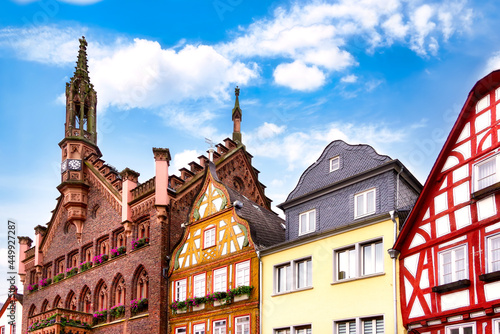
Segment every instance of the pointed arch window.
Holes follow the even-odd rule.
[[[138,238],[141,239],[145,238],[149,238],[149,221],[146,221],[138,225]]]
[[[137,299],[141,299],[148,298],[149,290],[149,280],[147,272],[143,269],[142,269],[139,274],[137,279],[136,288],[136,297]]]
[[[99,254],[101,255],[108,254],[109,252],[109,244],[108,239],[103,239],[99,244]]]
[[[96,311],[103,310],[108,308],[108,291],[107,287],[105,283],[102,283],[99,287],[97,291],[96,297],[97,301],[97,306]]]
[[[63,305],[61,297],[58,295],[57,295],[54,300],[52,307],[55,308],[63,308]]]
[[[125,304],[125,298],[126,290],[124,278],[120,275],[115,279],[113,297],[114,300],[112,302],[114,305]]]
[[[46,311],[47,311],[49,305],[48,300],[45,299],[42,305],[41,309],[41,313],[45,312]]]
[[[85,286],[82,291],[80,297],[80,307],[79,307],[82,312],[88,313],[92,313],[92,298],[90,289],[86,286]]]
[[[73,291],[70,291],[66,300],[66,308],[72,310],[76,311],[77,309],[78,303],[77,298]]]

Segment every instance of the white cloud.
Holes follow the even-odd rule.
[[[495,53],[488,59],[486,67],[484,71],[483,75],[485,75],[491,72],[491,71],[498,70],[500,69],[500,51],[499,51]]]
[[[385,150],[392,145],[400,143],[406,139],[411,128],[401,128],[396,130],[384,124],[358,124],[337,122],[329,124],[319,129],[313,129],[306,131],[284,132],[280,135],[262,140],[258,135],[264,125],[245,135],[247,146],[254,156],[258,156],[276,159],[287,162],[288,170],[303,169],[316,160],[326,145],[332,141],[340,139],[350,144],[364,144],[368,143],[376,148]]]
[[[172,164],[170,165],[174,168],[169,169],[169,173],[171,174],[180,175],[179,169],[184,167],[188,169],[189,169],[189,167],[188,163],[192,162],[193,161],[198,162],[198,158],[197,157],[201,155],[201,154],[194,150],[183,150],[185,151],[175,154],[172,160]]]
[[[232,60],[219,53],[211,46],[180,43],[174,48],[162,48],[158,42],[142,39],[127,40],[123,38],[116,38],[108,43],[90,38],[88,44],[89,69],[91,80],[98,92],[99,110],[102,111],[112,105],[122,109],[159,107],[192,99],[201,99],[224,100],[229,99],[232,85],[245,85],[259,77],[259,67],[255,62],[244,63]],[[87,29],[66,28],[62,29],[48,26],[33,28],[8,28],[0,29],[0,48],[9,48],[15,51],[18,57],[30,61],[34,61],[46,64],[65,66],[76,62],[78,46],[78,39]]]
[[[344,83],[355,83],[357,81],[358,77],[356,75],[350,74],[352,75],[349,75],[342,77],[340,81]]]
[[[296,61],[288,64],[281,64],[277,66],[273,74],[275,82],[280,85],[288,87],[295,90],[304,91],[312,91],[324,85],[325,81],[325,74],[315,66],[308,66],[300,61]]]

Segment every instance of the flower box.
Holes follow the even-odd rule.
[[[197,311],[201,310],[205,308],[205,304],[201,304],[197,306],[193,306],[192,309],[193,313],[195,311]]]
[[[222,300],[214,301],[214,304],[213,304],[215,307],[223,305],[230,304],[231,302],[231,300],[224,299],[220,299]]]
[[[240,301],[247,300],[249,299],[249,295],[245,294],[237,296],[234,297],[234,302],[238,302]]]

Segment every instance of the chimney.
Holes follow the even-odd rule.
[[[171,159],[170,153],[168,148],[153,148],[153,150],[155,161],[156,176],[155,181],[155,205],[160,206],[166,206],[169,204],[168,189],[168,171],[169,163]]]
[[[40,272],[43,262],[43,253],[40,248],[41,244],[42,241],[45,234],[46,229],[47,228],[40,225],[39,225],[35,227],[35,267],[37,267],[37,272]]]
[[[125,232],[127,236],[130,236],[132,232],[131,226],[132,220],[132,211],[129,203],[132,199],[132,190],[137,186],[138,182],[138,178],[140,174],[126,167],[120,174],[122,178],[122,223],[125,228]]]

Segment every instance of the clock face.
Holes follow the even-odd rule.
[[[68,169],[71,170],[81,170],[81,160],[72,159],[68,159]]]
[[[64,173],[67,169],[67,160],[64,160],[61,164],[61,173]]]

